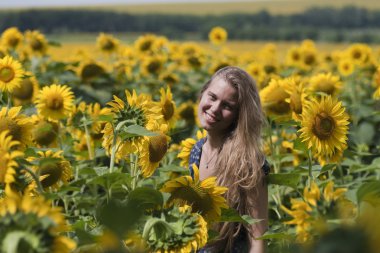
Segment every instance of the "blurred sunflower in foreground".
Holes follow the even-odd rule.
[[[199,180],[199,173],[198,168],[195,164],[193,165],[194,179],[190,176],[183,176],[171,180],[165,183],[161,190],[162,192],[166,192],[172,194],[168,200],[169,204],[177,203],[180,205],[186,204],[191,206],[194,212],[199,212],[204,217],[207,222],[217,222],[221,215],[221,208],[229,208],[223,195],[229,188],[217,186],[216,181],[216,177],[210,177],[202,181]]]
[[[164,211],[160,218],[150,218],[146,223],[143,233],[143,237],[147,245],[150,249],[150,252],[163,253],[186,253],[195,252],[206,244],[208,236],[207,224],[201,215],[192,211],[191,207],[187,205],[182,206],[174,206],[166,211]]]
[[[0,239],[1,251],[8,252],[28,252],[51,253],[68,253],[73,251],[77,244],[71,239],[59,234],[67,230],[64,217],[58,208],[52,207],[50,202],[41,197],[32,197],[27,192],[23,197],[13,194],[0,199]]]
[[[303,200],[291,198],[291,210],[282,205],[281,209],[291,216],[292,219],[284,222],[285,224],[294,225],[296,226],[297,241],[301,243],[311,242],[314,235],[326,233],[328,230],[328,225],[327,221],[330,219],[343,218],[353,218],[356,212],[356,208],[353,203],[348,200],[344,197],[344,193],[348,190],[345,188],[339,188],[334,190],[334,181],[329,181],[325,186],[322,193],[319,187],[315,182],[312,182],[310,186],[305,186],[303,193]]]
[[[335,100],[330,96],[326,96],[318,100],[314,98],[306,104],[302,113],[301,129],[298,131],[301,133],[300,137],[304,143],[305,141],[308,148],[312,150],[315,156],[333,157],[337,152],[342,151],[346,148],[347,135],[348,131],[349,117],[345,111],[345,109],[342,105],[342,103]]]

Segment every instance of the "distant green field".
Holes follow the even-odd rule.
[[[325,0],[311,1],[313,0],[268,0],[244,1],[240,0],[235,2],[222,2],[218,3],[214,2],[192,3],[177,3],[145,4],[123,5],[106,5],[89,7],[90,9],[101,10],[110,10],[119,12],[142,13],[158,13],[181,14],[195,14],[199,15],[212,14],[216,15],[235,12],[246,13],[254,13],[264,9],[274,14],[290,14],[300,12],[315,6],[322,7],[332,7],[339,8],[350,5],[353,6],[367,8],[371,10],[380,9],[380,1],[376,0]]]

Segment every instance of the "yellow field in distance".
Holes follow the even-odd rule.
[[[300,45],[300,42],[281,42],[259,41],[228,41],[225,45],[225,47],[237,54],[241,54],[253,52],[259,50],[269,43],[274,43],[278,51],[279,58],[285,57],[287,50],[296,45]],[[72,42],[62,43],[61,47],[52,47],[49,49],[49,53],[53,59],[58,60],[68,60],[75,54],[81,51],[87,53],[95,58],[100,55],[96,47],[95,41],[93,42]],[[320,52],[330,52],[334,50],[341,50],[348,47],[350,45],[347,43],[329,43],[319,42],[315,44]],[[212,45],[208,42],[195,42],[203,47],[212,49]],[[127,45],[131,45],[129,42]]]

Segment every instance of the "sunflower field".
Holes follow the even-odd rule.
[[[331,51],[321,51],[312,40],[301,41],[280,52],[275,43],[268,43],[258,50],[236,53],[226,46],[228,34],[223,27],[215,27],[209,32],[210,47],[206,49],[196,42],[178,42],[159,35],[146,34],[127,44],[109,34],[99,33],[93,51],[80,50],[67,52],[65,59],[54,59],[49,51],[60,43],[48,41],[39,30],[22,32],[14,26],[1,33],[0,60],[0,253],[131,252],[195,252],[218,235],[212,226],[218,222],[238,222],[248,224],[259,222],[253,217],[239,214],[227,205],[224,195],[228,189],[218,185],[215,176],[200,182],[197,169],[191,178],[188,169],[188,160],[192,146],[208,133],[199,128],[197,116],[197,99],[200,89],[216,70],[229,65],[239,66],[247,71],[256,81],[267,118],[263,139],[263,148],[271,168],[268,179],[269,195],[269,229],[259,240],[266,240],[269,252],[380,252],[380,131],[380,51],[366,44],[349,44]]]

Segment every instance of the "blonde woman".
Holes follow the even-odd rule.
[[[191,165],[195,163],[199,168],[200,181],[211,176],[216,176],[219,184],[228,188],[226,198],[230,207],[236,209],[240,215],[249,215],[256,219],[261,219],[262,221],[253,225],[246,225],[235,223],[223,223],[218,226],[219,238],[198,252],[230,252],[235,253],[242,252],[261,253],[265,251],[265,241],[254,239],[264,234],[267,229],[268,213],[268,196],[266,180],[265,176],[270,172],[261,148],[261,129],[265,119],[263,113],[257,88],[253,79],[242,69],[230,66],[221,69],[212,76],[211,80],[206,83],[201,91],[198,110],[198,115],[201,125],[208,133],[207,137],[199,141],[192,149],[189,162],[191,174],[193,173]]]

